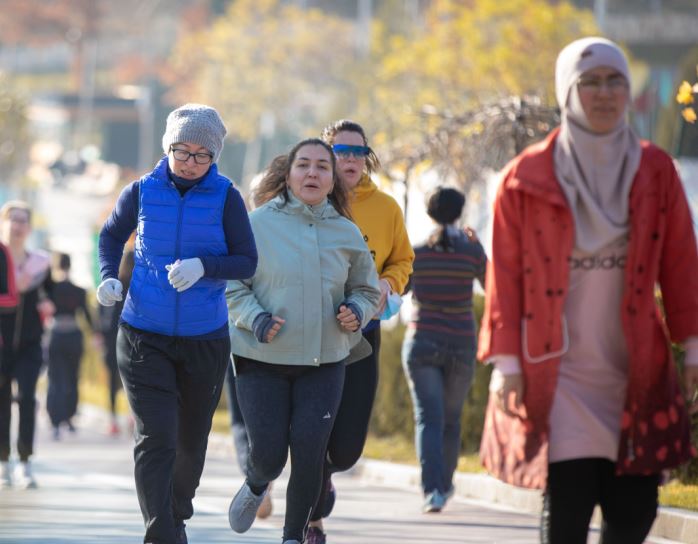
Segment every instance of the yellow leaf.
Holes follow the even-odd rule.
[[[685,120],[689,123],[695,123],[695,122],[698,118],[694,109],[692,108],[686,108],[682,110],[682,115]]]
[[[691,84],[687,81],[683,81],[680,86],[676,97],[677,103],[687,105],[694,102],[693,94],[693,90]]]

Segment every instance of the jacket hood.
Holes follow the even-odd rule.
[[[357,202],[365,200],[375,193],[378,189],[377,185],[373,181],[368,175],[364,174],[352,192],[352,200]]]
[[[563,193],[555,174],[553,158],[555,143],[560,128],[556,128],[543,140],[531,146],[521,155],[511,162],[512,176],[508,178],[507,183],[510,188],[524,191],[544,198],[556,204],[567,205],[567,200]]]

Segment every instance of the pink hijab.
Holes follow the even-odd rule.
[[[575,240],[577,248],[588,253],[595,253],[620,237],[627,234],[628,222],[629,192],[640,162],[641,150],[639,141],[623,115],[616,128],[607,134],[597,134],[592,132],[580,102],[576,82],[584,72],[602,66],[614,68],[630,81],[627,58],[616,44],[604,38],[591,37],[573,41],[561,51],[556,62],[556,96],[562,112],[561,130],[557,139],[554,154],[555,172],[573,214],[575,223]]]

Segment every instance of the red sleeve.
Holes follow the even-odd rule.
[[[492,234],[492,247],[491,258],[487,263],[485,298],[485,309],[482,321],[479,342],[478,359],[484,361],[492,355],[501,354],[521,355],[522,278],[521,203],[521,192],[506,189],[506,182],[511,172],[504,178],[499,188],[494,204]]]
[[[667,187],[668,194],[666,215],[667,219],[667,227],[660,260],[659,281],[668,326],[673,342],[683,342],[687,337],[698,335],[698,261],[698,250],[691,213],[681,182],[673,165],[670,161],[668,166],[671,170],[671,177]]]
[[[0,308],[13,308],[18,305],[19,295],[16,288],[14,267],[11,255],[5,245],[0,244]]]

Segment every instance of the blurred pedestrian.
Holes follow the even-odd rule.
[[[568,544],[585,543],[594,505],[601,505],[603,543],[643,543],[656,515],[660,473],[685,461],[696,453],[689,440],[689,420],[668,339],[687,347],[684,375],[690,400],[698,385],[698,251],[688,204],[671,157],[649,142],[639,141],[626,120],[630,97],[630,76],[626,57],[617,45],[603,38],[585,38],[568,44],[559,54],[556,66],[556,95],[562,111],[562,125],[544,141],[529,148],[506,167],[495,201],[492,257],[487,274],[486,305],[478,357],[495,362],[481,448],[482,460],[489,471],[507,483],[545,490],[541,541]],[[656,285],[661,289],[664,318],[655,298]]]
[[[48,323],[48,376],[47,409],[53,429],[53,439],[60,439],[60,426],[64,425],[73,433],[75,429],[72,419],[77,411],[79,391],[78,386],[81,359],[84,351],[83,334],[77,319],[79,313],[96,335],[101,335],[87,307],[85,289],[74,284],[70,278],[71,259],[69,255],[62,253],[53,254],[52,271],[53,287],[50,297],[55,307],[55,313]]]
[[[259,267],[250,280],[230,282],[228,295],[231,321],[231,341],[235,364],[237,396],[249,439],[245,482],[230,504],[229,519],[232,530],[242,533],[249,529],[271,482],[280,474],[291,450],[291,475],[288,483],[283,541],[287,544],[305,543],[305,532],[309,514],[320,492],[324,454],[340,401],[345,371],[344,359],[361,338],[359,330],[373,316],[380,298],[378,280],[370,254],[357,227],[349,219],[346,188],[336,178],[335,158],[331,147],[319,139],[309,139],[296,144],[284,160],[274,160],[257,189],[259,200],[266,203],[252,212],[250,218],[259,250]]]
[[[100,304],[111,305],[123,298],[123,284],[117,278],[124,245],[136,229],[133,273],[123,308],[117,340],[117,361],[135,422],[135,483],[145,525],[145,543],[187,543],[184,521],[193,515],[192,501],[202,473],[212,417],[219,400],[230,353],[225,287],[226,280],[251,277],[257,264],[256,246],[242,198],[229,180],[218,173],[217,163],[227,130],[215,109],[201,104],[186,104],[169,113],[162,143],[165,154],[152,171],[125,188],[100,234],[99,250],[102,281],[96,293]]]
[[[484,289],[486,261],[485,251],[472,231],[459,228],[457,223],[461,216],[465,200],[464,194],[455,188],[439,187],[428,195],[426,209],[435,226],[427,241],[415,247],[414,271],[410,281],[413,304],[413,312],[403,341],[402,364],[408,383],[414,410],[416,449],[421,468],[421,484],[425,499],[423,512],[440,512],[454,492],[453,475],[457,466],[461,442],[461,415],[463,406],[473,378],[477,341],[472,302],[473,296],[473,282],[476,277]]]
[[[53,305],[49,298],[52,288],[49,256],[45,251],[28,249],[26,244],[31,231],[32,209],[26,202],[15,200],[5,203],[0,210],[0,238],[10,251],[14,265],[15,284],[20,295],[19,301],[14,311],[0,315],[0,324],[3,346],[2,363],[5,380],[0,386],[0,458],[4,486],[13,485],[10,462],[11,407],[13,381],[17,387],[17,400],[19,411],[19,426],[17,438],[17,453],[20,462],[13,474],[19,487],[32,488],[37,486],[30,459],[34,452],[34,444],[36,417],[36,386],[43,363],[43,356],[41,343],[45,320],[53,313]]]
[[[380,281],[381,296],[377,310],[361,333],[371,347],[370,354],[347,366],[341,403],[328,445],[327,462],[324,470],[322,493],[312,513],[308,540],[309,544],[322,544],[325,540],[322,518],[329,516],[334,505],[336,492],[331,480],[331,473],[349,470],[360,458],[367,438],[369,422],[377,388],[381,333],[379,320],[388,318],[396,313],[401,302],[401,295],[411,274],[414,253],[408,237],[401,208],[392,197],[379,189],[370,176],[380,168],[380,161],[369,145],[363,127],[355,122],[342,118],[323,129],[322,139],[331,145],[337,160],[337,174],[348,193],[352,218],[359,228],[371,253]]]
[[[17,305],[19,301],[19,294],[16,287],[15,281],[14,266],[11,254],[8,248],[0,241],[0,313],[4,313],[11,312]],[[8,487],[12,485],[12,472],[8,454],[8,459],[0,460],[0,488]],[[2,335],[0,335],[0,393],[5,394],[4,388],[6,383],[11,382],[12,378],[3,358],[3,351]],[[0,405],[0,418],[4,409],[3,405]],[[0,397],[4,402],[5,397]],[[9,390],[11,396],[11,384]]]
[[[124,301],[123,297],[110,306],[100,305],[100,322],[103,339],[102,345],[104,352],[104,360],[108,373],[110,421],[108,431],[109,436],[118,436],[120,432],[117,405],[117,394],[123,388],[117,361],[117,338]],[[118,273],[118,278],[122,285],[124,293],[128,291],[134,264],[134,253],[132,249],[126,249],[123,254]]]

